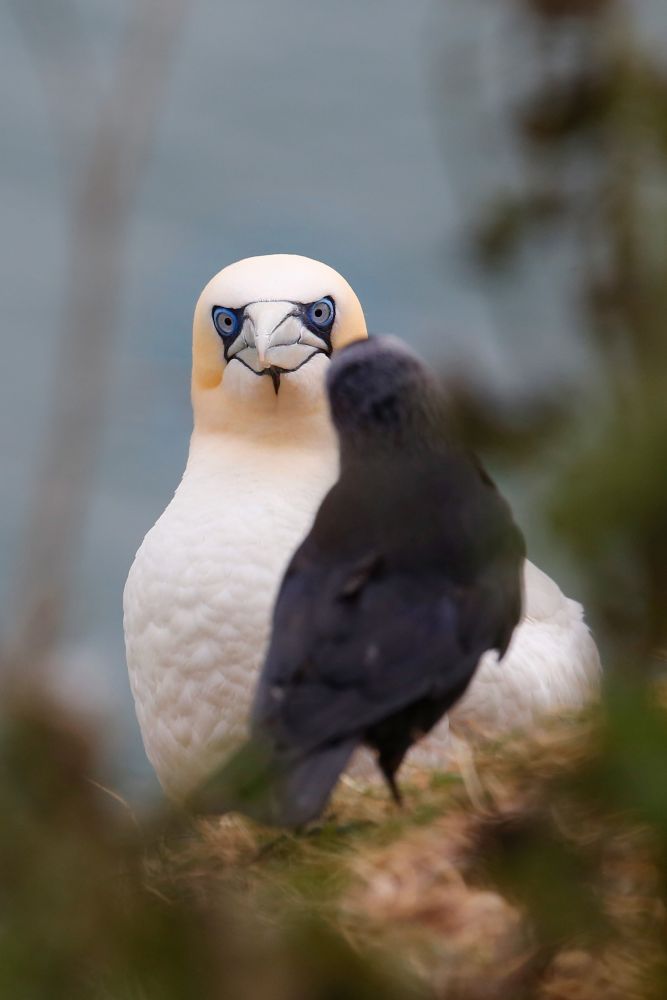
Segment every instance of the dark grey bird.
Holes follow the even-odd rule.
[[[289,563],[275,606],[271,641],[254,700],[250,740],[209,783],[198,800],[201,807],[241,811],[273,825],[297,827],[319,817],[355,749],[364,743],[376,752],[378,765],[397,803],[401,799],[395,776],[410,746],[432,728],[465,691],[483,654],[492,649],[504,655],[521,614],[521,569],[526,549],[508,506],[478,461],[463,448],[449,419],[446,399],[436,379],[415,355],[399,341],[389,337],[354,343],[332,361],[327,379],[330,407],[340,446],[340,478],[321,504],[312,529]]]

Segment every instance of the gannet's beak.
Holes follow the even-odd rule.
[[[270,375],[277,393],[280,383],[280,376],[298,369],[317,353],[330,354],[330,348],[326,340],[312,332],[303,322],[303,307],[296,303],[282,300],[250,303],[245,309],[243,325],[237,337],[227,350],[227,361],[237,360],[259,375]]]
[[[300,322],[294,330],[296,316],[292,315],[294,308],[291,304],[283,302],[272,302],[268,303],[256,303],[247,307],[243,332],[250,349],[255,348],[256,364],[252,366],[262,371],[271,366],[273,353],[272,348],[294,344],[299,338]]]

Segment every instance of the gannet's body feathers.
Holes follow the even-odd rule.
[[[245,737],[253,689],[267,642],[272,604],[286,564],[301,538],[323,493],[336,478],[337,460],[330,429],[323,420],[311,423],[307,432],[294,434],[289,446],[267,433],[240,440],[234,436],[193,435],[186,472],[170,505],[143,541],[128,578],[124,598],[126,643],[131,682],[146,752],[168,794],[179,799]]]
[[[468,686],[482,654],[493,648],[502,658],[521,613],[521,568],[525,546],[505,503],[479,467],[446,437],[438,414],[430,411],[437,394],[423,366],[405,348],[388,338],[349,347],[331,366],[328,378],[334,419],[341,439],[341,476],[321,505],[311,532],[290,563],[276,603],[271,642],[254,703],[251,728],[258,747],[270,747],[274,769],[266,805],[245,810],[278,825],[298,825],[315,818],[356,745],[364,743],[377,750],[379,767],[395,792],[394,776],[410,746],[431,729]]]

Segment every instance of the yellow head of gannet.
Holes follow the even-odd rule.
[[[194,314],[192,387],[196,429],[220,429],[243,417],[238,410],[246,405],[275,412],[278,396],[281,410],[296,408],[302,413],[323,401],[323,377],[332,352],[367,336],[364,315],[356,294],[345,279],[331,267],[309,258],[284,253],[243,259],[221,270],[203,289]]]

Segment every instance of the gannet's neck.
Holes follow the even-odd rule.
[[[236,424],[219,431],[195,427],[192,434],[186,468],[179,492],[189,495],[195,490],[199,503],[203,498],[207,504],[212,496],[218,506],[231,489],[256,504],[259,498],[273,510],[276,496],[288,497],[288,504],[295,504],[295,495],[299,498],[294,509],[300,510],[304,526],[309,522],[323,496],[336,480],[339,468],[338,443],[328,412],[323,408],[312,413],[308,420],[287,420],[266,414],[256,415],[250,424]],[[293,540],[295,545],[301,536],[297,533]]]
[[[333,436],[325,387],[325,376],[329,361],[322,355],[318,355],[300,369],[283,375],[277,393],[270,377],[259,376],[237,362],[227,366],[219,383],[213,386],[200,386],[193,377],[192,390],[195,436],[216,435],[241,438],[249,442],[269,442],[283,439],[285,444],[303,441],[316,441]]]
[[[307,419],[293,420],[274,414],[256,414],[245,422],[232,422],[221,430],[195,426],[191,437],[190,448],[190,460],[206,455],[213,457],[218,451],[223,452],[231,448],[246,449],[250,455],[261,451],[312,451],[325,455],[332,453],[338,454],[337,439],[327,411],[324,407],[320,410],[312,412]]]
[[[217,475],[217,470],[245,469],[250,476],[268,473],[268,469],[290,470],[297,452],[301,476],[311,467],[313,476],[322,478],[324,491],[331,485],[338,467],[338,446],[325,393],[324,376],[327,367],[314,358],[299,374],[284,376],[277,395],[269,378],[259,377],[237,365],[227,369],[221,385],[203,391],[193,385],[193,404],[195,419],[187,466],[187,477]]]

